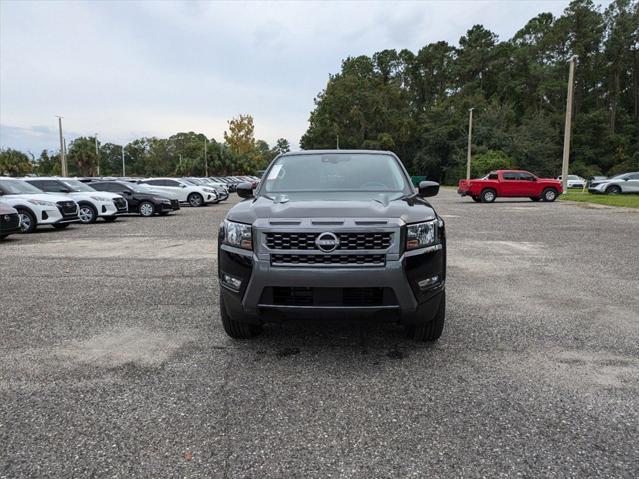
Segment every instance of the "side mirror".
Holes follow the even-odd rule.
[[[624,181],[628,181],[629,179],[630,178],[626,177],[625,176]]]
[[[127,196],[131,196],[132,194],[132,192],[127,190],[122,191],[123,194]]]
[[[537,178],[536,177],[532,177],[531,181],[536,182],[537,180]]]
[[[418,189],[418,195],[421,197],[428,197],[437,196],[439,189],[439,185],[437,182],[429,181],[420,181]]]
[[[181,188],[186,188],[186,185],[182,184],[181,185],[180,184]]]
[[[242,198],[249,198],[253,197],[253,184],[249,182],[238,183],[236,191],[238,195]]]

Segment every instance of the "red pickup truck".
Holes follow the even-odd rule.
[[[562,192],[562,184],[560,180],[539,178],[530,172],[519,170],[499,170],[491,172],[482,179],[460,180],[457,192],[462,196],[470,196],[474,201],[488,203],[493,202],[498,197],[527,197],[534,201],[544,201],[553,202]]]

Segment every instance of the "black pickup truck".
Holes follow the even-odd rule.
[[[333,316],[398,322],[405,325],[409,335],[416,340],[437,340],[442,333],[445,316],[446,243],[444,222],[424,198],[436,195],[439,189],[438,183],[422,181],[416,189],[399,159],[391,151],[323,150],[286,153],[273,159],[256,190],[251,183],[238,184],[237,193],[245,199],[231,208],[219,229],[218,242],[221,320],[226,333],[233,338],[248,338],[260,332],[263,322],[310,317],[324,319]]]

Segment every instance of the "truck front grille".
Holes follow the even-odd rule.
[[[328,266],[381,266],[385,265],[385,255],[381,254],[343,255],[302,254],[301,254],[271,254],[271,266],[307,266],[311,265]]]
[[[335,234],[339,240],[338,250],[384,250],[390,247],[392,240],[392,232],[347,232]],[[274,233],[270,232],[266,234],[266,244],[269,249],[280,250],[318,250],[315,240],[320,233]]]
[[[372,287],[345,288],[301,287],[266,287],[263,292],[259,303],[264,305],[285,306],[336,306],[357,307],[388,306],[397,305],[397,300],[392,288]]]

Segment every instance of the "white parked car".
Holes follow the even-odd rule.
[[[18,211],[21,225],[21,232],[26,233],[31,233],[40,225],[50,225],[57,229],[64,229],[72,223],[79,222],[79,206],[73,199],[66,195],[58,194],[48,194],[22,180],[9,178],[0,178],[0,202],[12,207]]]
[[[151,178],[140,180],[140,183],[147,185],[161,195],[163,191],[174,193],[179,201],[183,203],[187,203],[191,206],[196,207],[203,206],[209,203],[215,203],[219,202],[218,196],[214,189],[203,186],[191,184],[183,180],[172,178]]]
[[[586,180],[584,178],[577,175],[567,175],[567,188],[584,188],[586,184]],[[562,180],[562,176],[561,175],[557,177],[558,180]]]
[[[99,217],[108,222],[116,221],[117,215],[127,213],[128,209],[128,205],[125,199],[119,195],[111,193],[99,192],[91,188],[87,185],[79,181],[74,179],[54,177],[28,177],[23,180],[47,193],[59,194],[60,193],[68,195],[78,203],[80,209],[79,212],[80,221],[85,224],[94,223]]]
[[[639,193],[639,172],[631,172],[618,175],[599,182],[594,186],[589,187],[589,192],[594,193],[612,194],[631,193]]]

